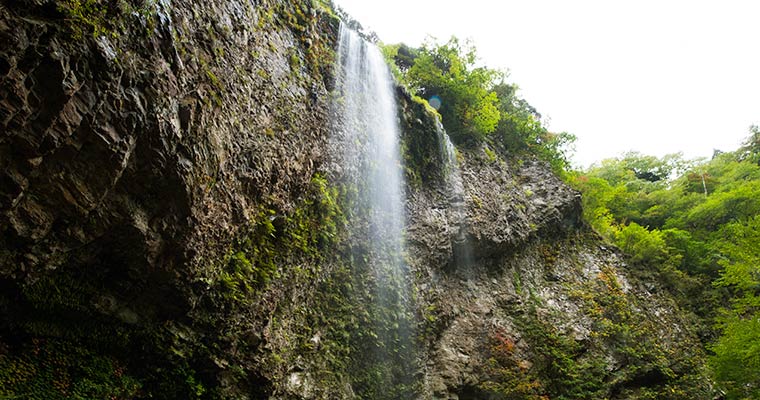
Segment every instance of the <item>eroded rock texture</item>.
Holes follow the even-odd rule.
[[[174,2],[61,1],[3,1],[0,11],[0,277],[3,283],[3,340],[19,340],[21,348],[32,338],[65,338],[81,344],[113,347],[114,353],[146,352],[135,358],[163,359],[172,339],[160,330],[185,331],[185,326],[220,322],[216,304],[199,304],[218,285],[218,266],[236,238],[264,217],[273,219],[293,211],[310,186],[317,167],[324,161],[327,137],[328,83],[332,82],[333,44],[339,23],[322,8],[307,2],[248,1]],[[198,371],[219,384],[218,372],[229,366],[206,353]],[[140,334],[114,340],[74,330],[80,325],[88,327],[105,325],[109,334],[139,330]],[[207,343],[192,334],[193,347],[229,346]],[[241,373],[238,380],[256,383],[257,378]],[[202,318],[192,311],[205,307]],[[51,317],[65,312],[61,321]],[[220,354],[230,349],[208,350]]]
[[[482,144],[474,148],[460,148],[458,156],[464,189],[461,201],[442,177],[445,172],[440,168],[427,169],[420,185],[410,187],[408,234],[410,261],[417,276],[416,286],[421,296],[419,310],[423,340],[424,397],[457,399],[548,398],[638,398],[670,396],[677,398],[709,398],[709,384],[699,372],[702,354],[697,338],[689,328],[691,322],[656,282],[656,278],[629,268],[622,254],[606,244],[581,221],[580,195],[565,185],[541,163],[520,157],[510,157],[494,144]],[[436,160],[439,138],[431,127],[435,122],[409,107],[405,111],[406,132],[414,134],[416,143],[428,142],[416,160]]]
[[[144,11],[123,3],[103,21],[105,32],[94,38],[84,22],[70,20],[75,13],[67,3],[44,2],[40,4],[16,2],[3,7],[2,104],[3,233],[13,254],[4,254],[3,274],[15,276],[54,266],[56,259],[61,260],[96,241],[107,241],[115,251],[143,258],[143,269],[173,269],[189,257],[187,241],[218,240],[248,220],[258,200],[266,198],[286,209],[310,181],[316,165],[322,160],[326,129],[327,93],[324,82],[329,82],[331,37],[337,26],[314,8],[288,5],[226,2],[140,4]],[[120,249],[120,243],[144,242],[141,249]]]
[[[606,246],[580,222],[580,198],[539,162],[486,145],[458,150],[464,193],[453,195],[447,186],[434,118],[400,89],[398,93],[407,181],[407,256],[414,309],[390,309],[372,304],[379,285],[365,259],[368,238],[349,236],[348,222],[360,216],[348,206],[357,191],[335,160],[329,144],[334,55],[338,20],[321,1],[3,1],[0,11],[0,349],[0,396],[43,398],[376,398],[650,398],[668,393],[669,398],[704,398],[706,389],[697,368],[701,356],[684,315],[654,280],[628,270],[621,255]],[[414,349],[391,345],[401,330],[414,336]]]

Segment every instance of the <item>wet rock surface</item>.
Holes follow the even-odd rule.
[[[309,14],[298,32],[287,23],[286,6],[276,3],[257,5],[233,2],[144,4],[146,17],[135,10],[122,10],[98,37],[67,19],[65,7],[49,1],[42,4],[17,2],[2,8],[2,121],[4,129],[0,144],[2,164],[2,231],[12,254],[3,254],[3,275],[20,276],[47,267],[96,241],[143,243],[136,255],[144,256],[144,266],[171,269],[194,256],[188,243],[222,239],[251,218],[251,211],[265,198],[286,210],[308,183],[322,159],[327,132],[327,76],[322,76],[320,65],[311,65],[303,41],[315,37],[329,41],[337,23]]]
[[[575,393],[575,398],[637,398],[666,387],[681,390],[699,357],[685,316],[656,282],[631,273],[618,252],[605,246],[580,220],[580,197],[537,161],[482,146],[458,150],[464,195],[452,196],[447,187],[434,118],[400,88],[398,94],[407,185],[406,258],[415,295],[416,349],[407,349],[416,369],[398,382],[406,387],[375,392],[371,383],[393,366],[365,364],[373,350],[371,313],[387,315],[380,328],[399,326],[398,310],[368,310],[375,282],[361,259],[368,247],[366,238],[347,237],[344,221],[353,215],[338,205],[356,190],[332,179],[344,173],[331,160],[329,143],[332,70],[339,21],[318,2],[253,1],[94,2],[94,8],[78,8],[85,3],[32,0],[0,3],[0,303],[0,372],[30,378],[10,366],[32,364],[61,343],[93,352],[67,363],[66,371],[90,371],[92,365],[112,365],[113,392],[82,392],[91,397],[148,398],[394,398],[394,393],[415,393],[414,398],[498,398],[497,394],[523,397],[558,394],[577,383],[570,370],[600,379],[592,391]]]
[[[464,186],[463,207],[452,195],[439,168],[427,172],[431,178],[409,188],[407,240],[411,268],[416,271],[424,336],[424,397],[451,399],[530,398],[565,396],[572,398],[634,398],[650,395],[671,385],[699,398],[709,396],[708,381],[693,372],[703,356],[689,319],[652,277],[630,269],[621,253],[606,244],[581,221],[580,195],[558,179],[544,164],[529,157],[499,154],[499,148],[486,143],[474,148],[459,148],[457,156]],[[413,140],[429,149],[438,149],[433,128],[419,129],[418,125],[434,126],[433,118],[411,107],[405,111],[406,131],[420,136]],[[437,160],[431,152],[419,154],[422,159]]]
[[[0,6],[0,266],[0,279],[5,290],[1,340],[56,335],[57,330],[91,319],[120,331],[136,324],[146,337],[114,344],[115,349],[143,346],[146,353],[168,352],[170,344],[149,344],[153,336],[186,343],[193,348],[212,346],[203,337],[211,330],[227,328],[200,324],[220,322],[216,305],[203,304],[218,266],[234,241],[266,212],[274,216],[291,212],[306,192],[318,167],[324,162],[328,131],[328,93],[338,21],[319,6],[274,1],[70,2],[42,1],[4,1]],[[70,307],[22,300],[41,285],[50,290],[75,291],[82,313],[49,330],[28,328],[29,320],[51,318],[39,309],[66,310]],[[191,362],[207,380],[224,383],[230,367],[221,355],[235,345],[226,343]],[[236,377],[238,392],[268,385],[253,372]],[[267,321],[266,315],[236,330],[234,342],[242,341],[237,331],[253,330],[258,337]],[[74,282],[75,288],[63,288],[63,280]],[[107,338],[91,338],[85,342],[108,342]]]

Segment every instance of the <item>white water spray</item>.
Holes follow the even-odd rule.
[[[404,218],[401,165],[399,157],[399,133],[392,77],[379,49],[363,40],[359,35],[341,26],[339,50],[339,62],[343,71],[338,80],[338,88],[341,94],[339,113],[343,122],[339,133],[341,142],[340,146],[344,151],[343,167],[353,171],[359,178],[359,205],[369,212],[371,240],[375,251],[384,252],[392,251],[400,255],[403,245],[402,237]]]
[[[404,208],[404,185],[399,150],[400,131],[398,121],[394,82],[383,57],[378,48],[362,39],[358,34],[341,26],[338,54],[339,70],[337,74],[334,113],[336,118],[331,147],[341,159],[337,166],[343,181],[353,194],[349,225],[350,232],[355,239],[353,258],[357,271],[366,271],[362,278],[372,290],[369,299],[373,333],[367,339],[372,343],[360,364],[373,371],[381,371],[372,382],[364,384],[373,387],[373,398],[412,398],[409,392],[414,376],[413,328],[414,324],[409,275],[403,256],[405,215]]]
[[[448,196],[449,204],[448,213],[449,225],[452,230],[450,236],[452,243],[454,268],[463,267],[469,265],[472,261],[472,252],[466,236],[467,229],[466,222],[467,217],[464,186],[455,148],[448,135],[445,131],[441,123],[437,118],[436,127],[441,154],[443,161],[443,172],[445,177],[446,189]]]

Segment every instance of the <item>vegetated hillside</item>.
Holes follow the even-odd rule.
[[[516,87],[505,82],[503,73],[475,66],[476,50],[453,39],[443,44],[429,43],[416,50],[399,44],[383,47],[400,81],[413,91],[413,100],[438,107],[444,126],[458,144],[457,159],[464,186],[464,219],[455,190],[431,190],[430,177],[410,174],[412,210],[408,229],[410,254],[425,261],[412,268],[425,273],[434,284],[420,284],[430,327],[425,328],[432,347],[427,363],[429,388],[435,397],[489,398],[710,398],[709,380],[704,377],[704,355],[692,330],[695,321],[684,315],[655,277],[635,274],[623,255],[603,242],[581,222],[580,199],[547,168],[564,175],[567,164],[562,144],[572,140],[572,135],[550,133],[542,124],[538,112],[516,94]],[[407,160],[407,167],[434,157],[424,153]],[[435,240],[447,234],[455,240]],[[408,136],[407,141],[425,136],[417,134]],[[432,153],[436,146],[420,146]]]
[[[760,131],[754,126],[745,145],[733,152],[716,152],[711,160],[688,161],[675,154],[660,159],[631,152],[618,159],[605,160],[572,178],[572,183],[584,194],[584,216],[595,229],[626,252],[634,270],[641,274],[654,274],[662,280],[678,302],[698,318],[702,341],[711,351],[710,365],[714,376],[729,398],[736,399],[760,397],[760,326],[759,301],[760,290],[760,235]]]
[[[342,100],[334,88],[338,19],[325,2],[277,1],[134,2],[129,1],[3,1],[0,16],[0,272],[0,396],[15,398],[289,398],[300,399],[371,398],[709,398],[710,387],[700,368],[703,356],[689,320],[656,280],[634,275],[622,256],[581,222],[580,197],[554,174],[564,163],[559,146],[567,136],[550,134],[541,124],[539,116],[495,71],[473,69],[474,54],[455,42],[387,53],[399,67],[398,76],[411,90],[396,88],[406,183],[406,280],[381,287],[367,258],[370,237],[348,229],[367,217],[353,206],[357,189],[352,171],[340,165],[330,142],[333,120],[331,104]],[[435,94],[444,104],[439,114],[458,146],[455,159],[462,181],[461,191],[450,188],[438,116],[426,103]],[[401,298],[400,284],[411,285],[411,309],[384,306],[373,301],[378,291]],[[411,333],[412,346],[397,337]]]

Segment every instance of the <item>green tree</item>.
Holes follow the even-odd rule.
[[[518,86],[504,82],[506,76],[504,72],[477,65],[476,49],[468,42],[463,43],[452,37],[448,42],[441,44],[430,41],[417,50],[401,44],[383,46],[383,51],[397,80],[408,86],[414,95],[431,103],[441,116],[443,124],[454,142],[458,144],[473,144],[486,141],[503,148],[508,154],[529,154],[549,163],[555,172],[564,173],[569,167],[568,152],[576,137],[566,132],[558,133],[549,132],[542,124],[540,114],[526,101],[517,95]]]
[[[657,158],[630,152],[618,158],[607,160],[575,174],[571,183],[583,193],[584,217],[595,229],[626,252],[637,272],[655,272],[680,303],[701,318],[698,328],[703,340],[714,353],[709,362],[717,382],[726,392],[729,399],[760,399],[760,259],[760,167],[757,162],[758,128],[753,128],[750,137],[737,152],[718,153],[710,160],[683,161],[678,155]]]
[[[453,37],[445,44],[426,43],[418,51],[404,51],[401,57],[397,57],[397,65],[409,65],[413,59],[413,64],[406,70],[406,79],[415,92],[422,97],[429,100],[435,96],[440,100],[439,111],[442,117],[443,123],[454,140],[461,142],[473,137],[482,139],[496,129],[500,118],[497,94],[492,90],[494,83],[505,77],[502,72],[482,67],[476,67],[477,56],[475,48],[468,42],[461,44],[457,38]]]
[[[631,261],[639,263],[645,262],[652,263],[663,261],[667,256],[666,243],[660,231],[656,229],[650,230],[632,222],[619,230],[615,236],[615,243],[625,252],[630,255]]]
[[[745,141],[738,151],[739,159],[742,161],[748,161],[758,165],[760,165],[760,127],[756,125],[752,125],[750,128],[750,136]]]
[[[712,348],[714,354],[710,362],[716,378],[727,390],[730,399],[760,398],[760,247],[760,214],[746,221],[730,223],[722,227],[720,233],[724,239],[717,244],[723,258],[719,262],[724,268],[719,279],[715,281],[716,286],[729,288],[735,295],[731,303],[731,307],[722,309],[718,322],[718,329],[723,333]]]

